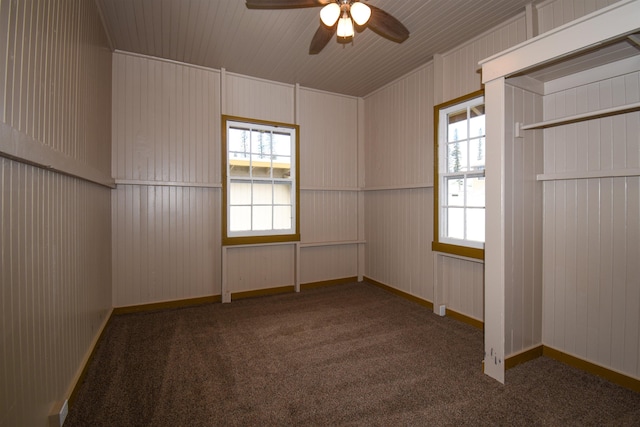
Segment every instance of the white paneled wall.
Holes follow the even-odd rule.
[[[300,88],[298,92],[298,111],[301,130],[301,192],[300,197],[301,219],[301,240],[300,283],[311,283],[356,276],[359,274],[358,261],[359,243],[319,246],[331,242],[358,242],[359,223],[363,214],[359,208],[358,178],[359,174],[358,141],[358,124],[361,114],[357,98]]]
[[[0,211],[1,254],[0,265],[0,298],[2,335],[0,375],[2,379],[0,406],[0,421],[2,425],[43,425],[55,402],[70,397],[65,394],[80,369],[90,345],[100,331],[111,306],[110,281],[110,226],[109,189],[6,159],[0,157],[0,191],[3,198]]]
[[[230,247],[227,251],[227,271],[229,290],[234,293],[289,286],[293,286],[295,282],[295,245],[291,244],[281,245],[264,245],[249,247]]]
[[[119,180],[150,181],[161,183],[208,184],[220,183],[220,151],[217,143],[220,131],[220,72],[121,53],[115,53],[113,62],[114,74],[113,103],[113,177]]]
[[[303,244],[322,244],[358,240],[358,98],[315,91],[214,70],[118,52],[114,55],[113,172],[119,187],[113,194],[113,293],[115,306],[125,306],[221,294],[222,273],[221,224],[220,113],[256,119],[301,124],[301,230]],[[229,249],[226,258],[226,277],[230,293],[294,285],[295,253],[292,245],[262,247],[238,247]],[[315,268],[299,272],[304,283],[352,276],[358,262],[347,267],[345,261],[357,259],[358,244],[348,244],[335,249],[344,256],[335,264],[334,246],[303,246],[301,260],[308,260],[310,252],[319,256],[312,265],[304,261],[303,266],[325,265],[323,270]]]
[[[355,277],[359,275],[358,264],[358,252],[357,248],[358,244],[345,244],[343,245],[334,245],[311,247],[303,247],[301,251],[300,270],[301,268],[300,280],[303,284]]]
[[[453,99],[481,88],[478,61],[495,53],[524,41],[527,33],[524,14],[442,55],[441,60],[426,65],[366,97],[365,106],[366,140],[365,144],[366,174],[366,187],[384,190],[366,192],[366,275],[370,278],[433,302],[437,292],[438,303],[474,319],[483,321],[483,292],[484,274],[482,264],[462,259],[439,256],[434,259],[431,247],[433,236],[433,156],[433,107],[435,103]],[[413,206],[419,206],[420,215],[403,212]],[[419,191],[405,191],[403,187],[424,187]],[[438,276],[435,282],[432,274],[435,266]],[[418,272],[427,276],[413,277]]]
[[[113,192],[112,208],[114,221],[113,226],[113,297],[114,307],[216,295],[220,294],[220,189],[209,188],[145,185],[123,185]]]
[[[119,187],[112,193],[113,243],[113,299],[115,307],[216,295],[220,294],[221,279],[220,170],[220,73],[212,70],[117,52],[114,56],[113,119],[113,173]]]
[[[366,188],[374,187],[429,186],[433,185],[433,72],[433,64],[429,64],[407,75],[401,79],[370,95],[365,100],[365,115],[366,131],[365,154]]]
[[[438,256],[436,259],[437,283],[442,285],[442,297],[438,299],[438,304],[444,304],[447,309],[451,310],[482,322],[484,318],[484,275],[483,277],[484,266],[482,262],[477,262],[449,256]]]
[[[636,112],[607,118],[545,129],[545,173],[581,172],[594,171],[607,171],[636,168],[640,167],[640,152],[638,148],[638,136],[640,129],[638,118],[640,113]],[[559,118],[586,112],[640,102],[640,72],[634,72],[609,79],[595,82],[547,95],[544,99],[544,120]]]
[[[638,349],[640,344],[640,273],[640,177],[596,179],[545,182],[544,281],[544,341],[546,345],[636,378],[640,378],[640,362]]]
[[[301,171],[301,189],[348,190],[357,189],[358,185],[358,130],[357,126],[359,115],[364,114],[358,111],[358,99],[334,94],[301,88],[299,92],[299,115],[298,122],[301,128],[301,151],[300,155]]]
[[[222,267],[225,271],[226,288],[222,292],[231,294],[241,292],[295,285],[295,247],[291,245],[274,245],[272,246],[253,246],[231,247],[224,258]],[[223,71],[221,86],[222,113],[228,115],[293,124],[295,123],[295,86],[229,73]],[[219,139],[216,146],[220,147]]]
[[[0,0],[0,155],[13,156],[12,160],[0,156],[0,375],[0,426],[28,426],[47,425],[50,412],[68,397],[110,313],[111,305],[111,258],[110,189],[75,177],[81,170],[101,182],[110,181],[111,56],[98,12],[93,1],[14,1]],[[56,171],[37,168],[23,162],[54,165]]]
[[[51,149],[97,169],[106,175],[110,174],[109,143],[97,143],[108,139],[110,124],[110,103],[96,101],[110,98],[110,74],[111,60],[100,18],[93,3],[52,0],[41,4],[27,1],[16,2],[3,0],[0,4],[0,22],[4,34],[0,36],[0,81],[4,90],[0,93],[0,121],[41,144]],[[98,80],[95,75],[105,76]]]
[[[379,282],[428,301],[433,301],[433,271],[431,245],[433,237],[433,188],[417,189],[374,191],[366,192],[365,199],[366,225],[365,232],[367,242],[366,249],[366,276]]]
[[[526,40],[527,31],[524,13],[494,29],[442,55],[444,72],[442,84],[443,100],[437,100],[437,103],[449,101],[481,89],[481,77],[478,62],[494,54],[504,50]]]
[[[293,124],[295,120],[294,103],[294,86],[230,73],[224,72],[222,99],[222,113],[228,115]]]
[[[546,129],[544,133],[544,172],[548,180],[544,182],[544,306],[543,339],[547,346],[640,379],[640,333],[638,327],[640,320],[640,179],[637,175],[640,170],[640,112],[624,114]],[[544,119],[551,119],[640,101],[640,72],[634,72],[546,95],[544,99]],[[606,177],[634,170],[635,176]],[[577,179],[553,179],[567,172]]]
[[[542,184],[536,180],[536,175],[543,172],[543,154],[542,131],[538,130],[523,132],[521,137],[516,137],[510,125],[505,131],[506,137],[505,158],[505,200],[509,201],[505,207],[505,233],[509,242],[509,248],[505,252],[505,265],[509,266],[505,274],[505,357],[512,356],[540,345],[542,341],[542,267],[543,191]],[[516,87],[506,85],[505,123],[532,123],[542,120],[542,96]]]
[[[535,6],[537,10],[538,18],[538,23],[539,33],[543,33],[553,29],[590,13],[614,3],[619,0],[547,0]]]
[[[353,191],[302,191],[300,199],[301,221],[301,242],[306,243],[317,243],[341,241],[354,241],[358,239],[357,231],[359,226],[357,222],[358,216],[358,193]]]

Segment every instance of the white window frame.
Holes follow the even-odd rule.
[[[258,120],[229,116],[223,116],[222,123],[223,141],[222,145],[223,169],[223,245],[281,242],[286,241],[299,241],[299,186],[299,163],[298,159],[299,137],[299,129],[296,125]],[[254,222],[251,218],[252,230],[231,230],[231,210],[232,206],[229,196],[232,182],[245,182],[252,185],[263,183],[271,185],[273,191],[277,183],[285,183],[290,185],[291,227],[287,229],[253,229]],[[290,161],[289,178],[273,177],[273,158],[269,155],[270,169],[270,176],[253,176],[252,155],[248,160],[250,174],[246,177],[232,176],[229,144],[227,144],[230,128],[239,128],[251,131],[263,131],[290,135]],[[279,205],[272,199],[272,203],[263,205],[269,206],[273,209]],[[256,206],[253,200],[246,206]],[[250,215],[253,215],[253,208]],[[273,220],[275,215],[271,215]]]
[[[485,168],[472,170],[468,168],[458,172],[448,172],[447,166],[448,154],[448,114],[463,109],[469,109],[474,106],[484,104],[484,91],[479,91],[434,107],[434,119],[437,125],[435,139],[436,146],[435,153],[436,157],[435,172],[436,187],[434,208],[436,212],[434,228],[434,238],[433,249],[437,251],[475,258],[484,259],[484,241],[471,240],[467,228],[466,216],[472,209],[481,209],[486,211],[486,203],[482,207],[476,206],[470,206],[465,189],[462,193],[464,199],[461,204],[450,206],[446,204],[448,200],[447,193],[448,189],[447,181],[454,177],[464,181],[463,188],[466,189],[467,179],[479,177],[484,178],[485,174]],[[457,238],[449,237],[447,232],[449,208],[462,208],[464,217],[463,224],[463,238]],[[470,157],[469,141],[476,140],[479,135],[472,135],[468,135],[458,143],[468,144],[465,150],[467,156],[466,165],[470,164]],[[484,137],[486,142],[486,127]]]

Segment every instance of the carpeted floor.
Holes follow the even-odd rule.
[[[640,425],[640,395],[591,375],[544,357],[508,370],[505,386],[482,374],[483,332],[448,318],[440,318],[423,307],[363,282],[287,294],[157,312],[115,316],[108,326],[64,426],[237,426],[292,425],[364,425],[368,426],[413,425],[543,425],[554,426],[577,425]]]

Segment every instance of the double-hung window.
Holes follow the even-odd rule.
[[[436,122],[436,174],[435,205],[434,250],[476,258],[484,258],[485,224],[485,114],[484,97],[482,92],[477,92],[470,95],[436,106],[434,118]]]
[[[293,241],[299,240],[298,167],[298,140],[299,130],[297,125],[262,121],[228,116],[223,116],[223,207],[223,244],[242,244]]]

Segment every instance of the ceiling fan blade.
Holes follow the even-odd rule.
[[[369,4],[371,11],[371,16],[366,26],[383,37],[396,42],[401,43],[409,37],[410,33],[408,29],[398,20],[388,13],[383,10]]]
[[[329,28],[321,23],[313,38],[311,42],[309,50],[309,54],[318,54],[327,44],[332,38],[335,33],[336,29],[336,25]]]
[[[250,9],[286,9],[295,8],[318,7],[327,4],[331,0],[246,0],[246,7]]]

